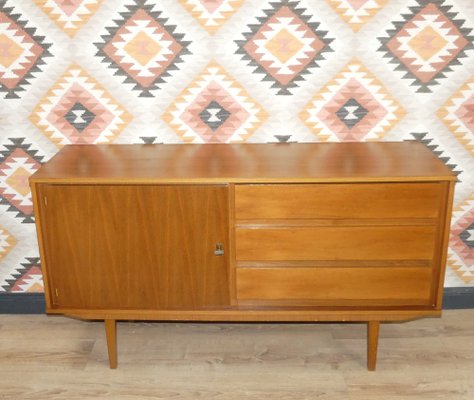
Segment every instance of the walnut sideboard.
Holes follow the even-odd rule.
[[[71,145],[63,148],[30,178],[33,195],[48,313],[105,321],[110,368],[117,367],[116,320],[248,321],[359,321],[368,323],[368,369],[375,370],[379,325],[380,321],[399,321],[441,315],[442,297],[450,219],[455,178],[452,172],[419,142],[372,143],[267,144]]]

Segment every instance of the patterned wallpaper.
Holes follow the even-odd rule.
[[[0,0],[0,292],[37,292],[43,290],[30,193],[27,178],[64,145],[72,143],[286,142],[401,140],[419,140],[458,174],[446,284],[450,286],[474,286],[474,1],[470,0],[246,0]]]

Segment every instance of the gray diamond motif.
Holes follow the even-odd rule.
[[[368,111],[353,98],[350,98],[336,113],[339,119],[350,129],[354,127],[358,123],[367,115]]]
[[[473,249],[474,247],[474,223],[471,224],[471,225],[462,232],[461,232],[459,236],[464,243],[471,249]]]
[[[222,124],[224,124],[231,114],[218,103],[213,100],[208,105],[199,115],[201,119],[212,131],[216,131]]]
[[[76,102],[70,110],[66,113],[64,117],[77,131],[81,132],[89,126],[95,118],[97,116],[88,109],[80,102]]]

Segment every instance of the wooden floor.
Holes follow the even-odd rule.
[[[109,370],[103,323],[79,321],[62,317],[0,315],[0,399],[142,399],[311,399],[378,400],[421,399],[474,400],[474,310],[445,311],[442,319],[426,319],[413,322],[381,325],[377,372],[366,371],[366,326],[362,324],[218,324],[139,323],[123,322],[118,324],[119,366],[117,370]]]

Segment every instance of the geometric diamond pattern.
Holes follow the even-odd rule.
[[[474,9],[472,0],[166,0],[0,0],[0,291],[22,292],[40,290],[42,286],[28,176],[66,144],[127,143],[162,144],[181,142],[202,143],[256,142],[272,143],[327,141],[417,140],[423,144],[457,175],[446,286],[474,286],[472,257],[473,233],[472,207],[474,200]]]
[[[6,229],[0,226],[0,262],[6,257],[11,250],[17,243],[17,242],[16,238],[11,235]]]
[[[351,28],[355,32],[359,31],[365,23],[372,19],[377,12],[387,4],[388,0],[325,0],[334,10]]]
[[[6,0],[0,0],[0,92],[5,92],[5,98],[18,98],[20,92],[25,91],[25,86],[29,84],[36,74],[41,71],[40,67],[45,64],[44,58],[52,56],[49,50],[51,44],[44,42],[44,36],[36,35],[36,28],[32,28],[30,23],[22,18],[24,17],[16,11],[14,6],[6,6],[13,3]]]
[[[403,72],[402,78],[412,80],[411,86],[417,86],[417,92],[432,92],[431,87],[439,84],[438,80],[445,78],[447,73],[460,64],[460,59],[466,56],[466,51],[474,49],[473,38],[470,34],[473,29],[465,27],[465,21],[459,18],[456,12],[451,11],[452,7],[444,0],[414,0],[408,14],[401,14],[398,19],[392,22],[394,29],[387,30],[388,36],[378,38],[382,45],[378,50],[384,52],[384,58],[390,59],[390,63],[396,66],[395,70]]]
[[[421,132],[415,133],[411,132],[410,135],[411,136],[409,140],[414,140],[418,141],[423,144],[441,161],[449,168],[450,168],[455,175],[458,175],[458,183],[459,181],[459,176],[464,175],[458,166],[447,152],[441,148],[440,144],[435,140],[433,136],[426,132],[420,133]],[[456,188],[459,189],[459,182]]]
[[[202,121],[210,128],[215,131],[222,125],[223,125],[230,115],[230,113],[214,100],[209,103],[209,104],[199,115]]]
[[[43,157],[37,155],[37,151],[30,149],[31,145],[25,143],[25,138],[10,138],[11,144],[4,144],[5,150],[0,151],[0,206],[7,206],[6,212],[16,212],[16,217],[21,219],[23,223],[33,223],[33,208],[30,189],[28,182],[28,177],[38,169],[42,161]]]
[[[391,97],[379,81],[358,61],[354,59],[349,63],[319,92],[315,95],[300,113],[300,117],[315,135],[322,141],[363,141],[380,139],[388,131],[404,116],[405,112],[396,100]]]
[[[115,70],[115,75],[123,76],[126,84],[134,84],[133,89],[140,92],[139,97],[153,97],[151,90],[159,89],[161,84],[165,83],[165,78],[171,75],[172,71],[177,70],[182,56],[190,53],[188,49],[189,41],[183,41],[184,34],[175,32],[176,26],[167,24],[168,19],[162,17],[162,11],[155,11],[153,5],[146,4],[146,0],[136,0],[133,4],[126,6],[127,11],[120,13],[120,19],[113,19],[114,27],[107,27],[108,34],[102,36],[103,41],[95,44],[98,49],[97,55],[101,57],[104,64],[108,64],[111,69]]]
[[[298,2],[287,0],[282,0],[270,3],[271,8],[263,10],[265,16],[258,18],[259,23],[248,25],[250,31],[242,33],[244,40],[235,40],[238,47],[236,52],[252,67],[255,74],[264,74],[264,80],[272,82],[272,88],[278,89],[277,94],[292,95],[290,89],[297,87],[299,82],[303,81],[306,74],[310,74],[312,69],[319,67],[319,61],[324,60],[324,53],[333,51],[329,45],[334,40],[326,37],[327,31],[319,30],[320,22],[314,22],[314,16],[307,14],[307,10],[303,8],[297,8]]]
[[[336,113],[339,119],[350,129],[363,120],[363,118],[367,115],[368,111],[359,103],[355,99],[351,97]]]
[[[459,237],[463,242],[469,249],[473,249],[474,247],[474,222],[473,222],[462,231],[459,235]]]
[[[98,9],[104,0],[33,0],[36,5],[43,11],[70,37],[74,37],[77,33],[88,21]]]
[[[70,110],[66,113],[64,117],[77,131],[81,132],[90,125],[96,116],[93,112],[89,111],[82,103],[76,102]]]
[[[242,142],[248,139],[267,117],[266,113],[259,104],[252,100],[242,87],[216,62],[211,62],[204,70],[175,100],[166,111],[163,117],[164,121],[169,124],[184,142],[211,143]]]
[[[43,292],[44,288],[40,264],[40,259],[37,257],[27,257],[25,262],[21,263],[21,267],[17,268],[5,281],[5,284],[2,285],[2,289],[6,292],[11,293],[32,293]]]
[[[244,2],[244,0],[179,0],[180,4],[190,13],[209,34],[213,35],[238,9]]]
[[[438,115],[445,124],[449,130],[459,142],[463,146],[474,156],[474,77],[471,77],[465,84],[450,97],[438,111]]]
[[[68,144],[84,144],[111,143],[132,119],[131,115],[118,103],[112,98],[98,82],[77,65],[72,64],[62,76],[39,102],[30,115],[30,119],[43,134],[59,147]]]
[[[453,215],[450,236],[450,246],[448,254],[448,264],[460,279],[467,283],[474,282],[474,193],[453,210]]]

